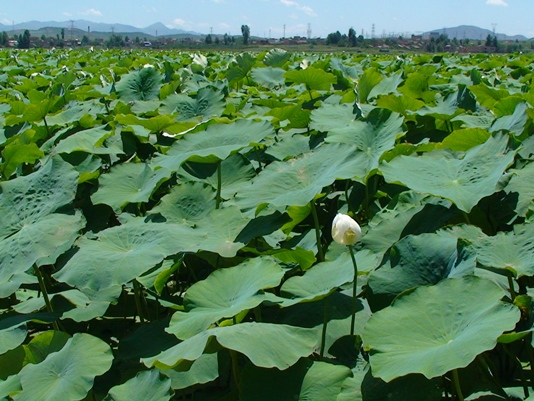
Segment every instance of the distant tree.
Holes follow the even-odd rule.
[[[249,43],[250,33],[250,28],[247,26],[249,25],[242,25],[241,28],[241,30],[243,38],[243,44],[246,45]]]
[[[205,43],[208,44],[212,44],[213,42],[213,40],[211,34],[208,34],[205,39]]]
[[[226,33],[225,32],[223,39],[223,41],[224,45],[228,45],[231,41],[231,40],[228,34]]]
[[[20,49],[29,49],[30,47],[31,42],[30,40],[31,36],[29,30],[25,30],[23,34],[21,35],[19,35],[17,46]]]
[[[82,37],[81,44],[83,46],[87,46],[89,43],[89,39],[87,35],[85,35]]]
[[[356,31],[351,27],[348,32],[348,40],[351,47],[355,47],[357,44],[357,38]]]
[[[220,40],[218,36],[215,38],[215,44],[218,45],[220,44]]]
[[[0,45],[3,46],[7,46],[9,42],[9,38],[6,32],[4,30],[0,36]]]
[[[496,36],[494,36],[492,42],[492,46],[496,48],[497,50],[498,46],[498,41]]]
[[[61,30],[61,39],[64,40],[65,38],[65,30],[63,27]]]
[[[326,42],[327,45],[337,45],[341,39],[342,37],[341,33],[338,31],[334,32],[336,33],[331,33],[327,35]]]
[[[487,47],[491,47],[493,43],[493,39],[491,35],[492,34],[488,34],[486,39],[485,46]]]
[[[121,35],[118,35],[112,34],[106,43],[107,47],[123,47],[125,44],[123,39]]]

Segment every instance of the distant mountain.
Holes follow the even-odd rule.
[[[431,32],[437,32],[440,34],[446,34],[449,38],[466,39],[481,40],[485,40],[489,34],[490,35],[493,36],[493,31],[490,30],[468,25],[461,25],[456,27],[442,28],[431,31],[425,32],[423,34],[424,37],[429,36]],[[522,35],[509,36],[505,34],[500,33],[496,33],[497,39],[503,41],[503,40],[516,41],[514,40],[525,41],[529,39]]]
[[[9,25],[0,24],[0,31],[25,30],[35,31],[44,28],[63,28],[68,29],[72,27],[83,31],[98,32],[114,32],[118,34],[137,32],[153,36],[166,36],[187,34],[194,35],[201,35],[200,33],[178,29],[169,28],[163,24],[159,22],[144,28],[135,27],[130,25],[120,24],[97,23],[90,21],[81,19],[72,21],[32,21]]]

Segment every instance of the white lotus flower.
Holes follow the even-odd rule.
[[[360,239],[362,234],[361,229],[359,225],[356,221],[346,214],[338,213],[335,217],[332,224],[332,236],[334,240],[339,244],[344,245],[353,245]]]

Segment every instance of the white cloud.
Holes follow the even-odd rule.
[[[281,1],[279,2],[288,7],[294,7],[298,9],[306,14],[310,16],[314,16],[318,15],[316,13],[311,7],[303,5],[293,0],[279,0]]]
[[[504,6],[504,7],[508,6],[508,3],[504,0],[487,0],[486,3],[488,5],[500,6]]]
[[[88,16],[100,16],[104,15],[98,10],[92,8],[82,12],[80,12],[80,14]]]

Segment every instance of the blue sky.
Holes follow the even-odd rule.
[[[338,30],[344,33],[352,26],[359,34],[370,35],[374,24],[376,36],[393,33],[398,34],[413,33],[462,25],[474,25],[489,29],[496,23],[496,32],[510,35],[517,34],[534,37],[534,0],[412,0],[408,1],[386,0],[171,0],[2,0],[0,8],[0,22],[7,25],[33,20],[46,21],[59,21],[84,19],[96,22],[129,24],[138,27],[145,27],[159,21],[167,26],[204,33],[221,33],[240,34],[241,25],[248,24],[252,35],[279,37],[283,36],[284,24],[286,36],[306,35],[309,23],[313,36],[325,36],[329,33]]]

